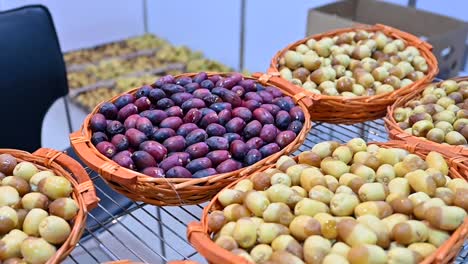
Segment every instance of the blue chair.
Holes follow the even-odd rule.
[[[45,6],[38,5],[32,5],[11,10],[0,12],[0,34],[2,38],[0,45],[0,148],[11,148],[20,149],[32,152],[41,147],[41,133],[43,120],[49,108],[56,100],[63,98],[65,103],[65,112],[67,116],[69,130],[72,131],[67,101],[63,97],[68,94],[68,86],[65,65],[51,15]],[[103,226],[99,223],[109,223],[111,218],[109,214],[120,215],[134,203],[126,197],[115,192],[106,185],[104,181],[93,172],[91,175],[97,188],[97,193],[101,201],[99,206],[91,212],[94,217],[88,217],[87,224],[88,230],[97,231]],[[66,150],[68,154],[79,161],[72,148]]]

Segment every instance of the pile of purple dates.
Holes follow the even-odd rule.
[[[154,84],[141,87],[133,94],[123,94],[113,102],[107,102],[101,105],[97,113],[91,117],[90,128],[93,132],[91,140],[99,152],[124,167],[152,177],[185,178],[199,178],[234,171],[253,164],[283,149],[294,140],[303,127],[305,119],[302,109],[294,103],[291,97],[284,95],[278,88],[271,86],[264,86],[252,79],[244,79],[241,74],[234,73],[226,77],[215,75],[210,76],[202,72],[190,77],[185,76],[177,78],[169,75],[160,78]]]

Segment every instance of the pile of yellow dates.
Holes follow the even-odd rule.
[[[360,137],[343,144],[331,141],[318,143],[309,151],[302,152],[296,159],[283,155],[273,168],[254,174],[248,179],[241,180],[232,188],[221,191],[217,197],[222,209],[211,212],[208,218],[208,225],[216,244],[253,263],[323,263],[327,264],[344,263],[418,263],[431,254],[449,238],[452,232],[462,224],[467,215],[468,203],[468,183],[463,178],[448,178],[449,168],[443,156],[436,152],[431,152],[424,158],[399,148],[385,148],[372,144],[368,145]]]

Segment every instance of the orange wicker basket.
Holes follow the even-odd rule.
[[[421,148],[432,149],[436,149],[445,155],[454,157],[459,156],[468,157],[468,147],[463,146],[447,145],[442,144],[431,141],[423,137],[414,136],[403,131],[399,126],[393,116],[395,109],[402,106],[413,100],[416,100],[420,98],[422,94],[421,93],[425,87],[424,85],[422,90],[418,89],[418,91],[407,95],[399,99],[392,105],[388,107],[387,115],[384,119],[386,128],[391,139],[402,140],[407,142],[411,142],[411,144],[418,144]],[[459,166],[460,172],[462,176],[466,179],[468,179],[468,161],[464,160]],[[468,77],[459,77],[450,79],[458,82],[463,81],[468,81]]]
[[[251,263],[241,257],[237,256],[214,243],[211,239],[211,234],[208,228],[208,215],[211,211],[221,209],[222,207],[218,200],[218,194],[212,200],[204,209],[203,214],[201,218],[201,222],[193,222],[189,224],[187,231],[188,240],[197,250],[201,254],[211,263],[216,263],[237,264],[242,263],[246,264]],[[464,242],[468,237],[468,218],[466,218],[463,224],[452,234],[450,238],[431,255],[425,259],[422,263],[426,264],[433,263],[449,263],[454,259],[461,248]],[[426,149],[422,149],[416,144],[410,144],[400,141],[391,141],[386,143],[370,143],[375,144],[381,147],[390,148],[401,148],[406,150],[419,156],[424,157],[430,152]],[[448,157],[441,153],[445,157],[449,167],[449,176],[452,178],[462,178],[458,170],[461,161],[468,158],[458,158]],[[274,166],[274,165],[263,167],[263,171]],[[230,184],[227,188],[233,187],[237,182]],[[436,148],[432,150],[439,151]]]
[[[291,153],[299,147],[305,139],[311,127],[310,117],[307,110],[309,106],[307,101],[299,99],[295,101],[301,108],[305,115],[305,121],[302,129],[293,142],[278,152],[250,166],[232,172],[214,175],[208,177],[195,179],[179,178],[154,178],[125,168],[120,166],[100,153],[90,141],[92,135],[89,125],[91,116],[97,112],[100,106],[97,106],[91,114],[87,116],[80,130],[70,135],[71,144],[79,157],[91,168],[99,173],[112,188],[133,200],[140,201],[158,206],[169,205],[179,205],[198,204],[209,200],[223,188],[240,178],[244,177],[261,168],[266,165],[273,164],[282,155]],[[280,79],[275,77],[270,81],[262,79],[247,77],[243,78],[257,80],[266,84],[274,85],[274,80]],[[188,76],[193,76],[197,73],[189,73],[175,76],[175,77]],[[293,94],[277,86],[285,94],[294,97]],[[227,76],[227,73],[208,73],[209,77],[216,74]],[[128,93],[135,93],[137,89],[133,89]],[[110,101],[115,101],[118,96],[111,99]]]
[[[69,180],[73,187],[72,197],[77,203],[79,207],[79,211],[73,221],[72,229],[70,235],[54,255],[47,263],[60,263],[68,256],[75,247],[82,235],[86,222],[87,212],[96,207],[99,200],[96,195],[93,183],[82,166],[76,161],[62,152],[51,149],[42,148],[32,153],[11,149],[0,149],[0,154],[9,154],[15,157],[19,162],[24,161],[32,162],[39,168],[43,170],[51,170],[57,175],[63,176]]]
[[[319,94],[315,94],[291,83],[285,80],[284,85],[298,87],[309,97],[314,101],[313,108],[310,112],[311,117],[313,121],[320,121],[332,123],[352,124],[377,119],[385,116],[387,106],[391,105],[399,98],[417,89],[421,89],[421,84],[431,81],[438,72],[438,66],[436,58],[431,52],[432,46],[413,35],[385,25],[377,24],[375,25],[356,25],[355,27],[335,30],[320,34],[314,35],[298,41],[277,52],[271,61],[270,67],[268,70],[268,74],[279,75],[278,63],[286,51],[293,49],[299,45],[305,43],[310,39],[314,39],[318,40],[325,37],[332,37],[342,33],[360,30],[364,30],[372,32],[380,31],[387,35],[397,39],[401,39],[410,45],[417,47],[422,57],[425,57],[428,67],[428,72],[423,78],[409,85],[396,90],[390,93],[371,96],[361,96],[349,98],[341,96],[331,96]]]

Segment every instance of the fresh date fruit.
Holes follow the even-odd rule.
[[[93,133],[94,132],[105,132],[106,130],[107,124],[106,119],[104,115],[99,113],[97,113],[93,115],[90,121],[90,127]]]
[[[165,176],[164,170],[160,168],[156,167],[148,167],[141,170],[141,173],[154,178],[161,178]]]
[[[118,109],[116,105],[110,102],[106,102],[101,105],[99,111],[100,114],[104,115],[105,118],[111,120],[116,118],[118,113]]]
[[[179,166],[175,166],[177,167],[173,167],[166,172],[166,177],[171,178],[192,178],[192,173],[188,170],[186,168]]]
[[[185,137],[187,145],[192,145],[196,143],[205,141],[208,137],[208,135],[205,130],[201,129],[196,129],[192,131]]]
[[[184,150],[186,146],[185,138],[181,136],[177,135],[169,138],[164,141],[163,144],[169,152],[176,152]]]
[[[209,146],[204,142],[199,142],[192,145],[188,146],[185,150],[190,156],[192,159],[195,159],[203,157],[207,155],[210,150]]]
[[[96,145],[96,149],[102,154],[108,158],[112,158],[117,152],[117,150],[115,146],[111,143],[107,141],[102,141]]]
[[[134,102],[136,99],[134,95],[132,94],[124,94],[120,96],[114,101],[114,105],[119,109],[120,109],[129,104]]]
[[[167,154],[167,149],[163,145],[158,142],[150,140],[149,141],[145,141],[140,144],[139,149],[148,153],[158,162],[162,161],[166,156]]]
[[[156,161],[148,152],[142,151],[135,151],[132,155],[131,157],[137,169],[141,170],[148,167],[154,167],[157,165]]]
[[[216,168],[217,172],[220,173],[225,173],[238,170],[238,169],[242,168],[242,164],[241,163],[237,161],[232,159],[228,159],[219,164]]]
[[[261,160],[262,159],[262,155],[259,150],[255,149],[252,149],[248,151],[244,159],[244,163],[248,166],[252,165]]]
[[[122,151],[127,150],[130,146],[130,144],[127,137],[125,135],[121,134],[117,134],[112,137],[111,142],[116,148],[117,151]]]
[[[152,134],[151,138],[161,143],[165,140],[171,137],[176,136],[176,133],[173,129],[169,128],[159,128]]]

